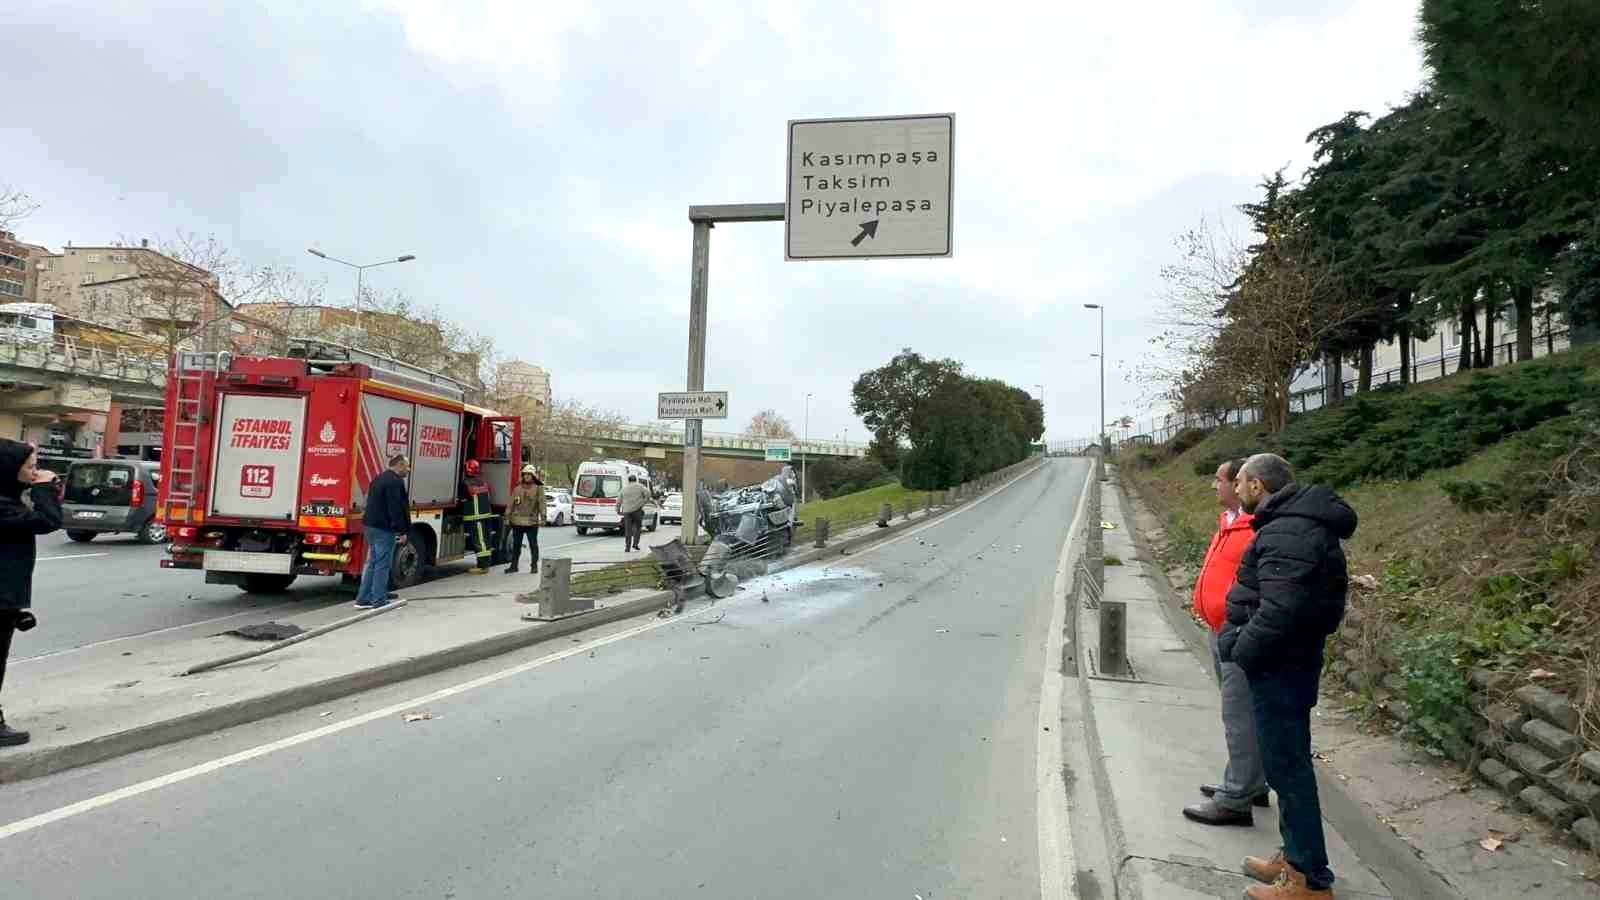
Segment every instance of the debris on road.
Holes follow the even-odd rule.
[[[428,711],[423,710],[421,711],[414,711],[406,712],[402,714],[403,721],[407,724],[434,719],[432,713]]]
[[[239,637],[247,640],[262,641],[280,641],[304,633],[305,629],[291,623],[281,623],[273,621],[264,623],[244,626],[223,632],[222,635]]]

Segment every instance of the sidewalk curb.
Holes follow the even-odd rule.
[[[0,785],[41,777],[208,734],[381,687],[463,666],[602,625],[667,609],[675,595],[670,591],[659,591],[567,619],[531,626],[426,654],[247,699],[59,747],[0,754]],[[969,500],[937,509],[929,516],[880,529],[827,547],[798,554],[769,569],[769,573],[776,573],[874,544],[968,506]],[[1007,487],[1041,467],[1036,464],[982,493],[978,499]]]
[[[371,668],[195,712],[65,746],[0,756],[0,785],[36,778],[169,744],[381,687],[487,659],[597,626],[661,610],[672,597],[672,592],[656,592],[571,619],[518,630]]]
[[[1460,900],[1460,896],[1406,842],[1383,826],[1344,787],[1336,778],[1331,778],[1323,765],[1317,764],[1316,775],[1324,820],[1342,836],[1360,860],[1389,890],[1394,897],[1409,900]],[[1130,534],[1138,550],[1142,569],[1161,598],[1160,606],[1164,615],[1209,673],[1209,637],[1180,604],[1164,569],[1158,564],[1149,539],[1135,524],[1129,524]],[[1125,484],[1118,471],[1108,482],[1131,515],[1144,508],[1144,502]]]

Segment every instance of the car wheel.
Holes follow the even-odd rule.
[[[554,525],[557,527],[565,526],[564,514],[558,512]]]
[[[243,591],[254,594],[273,594],[285,592],[295,579],[295,575],[267,574],[254,573],[246,575],[243,584]]]
[[[66,534],[70,540],[80,543],[87,543],[95,539],[96,533],[91,531],[69,530]]]
[[[139,543],[147,545],[161,543],[167,541],[167,530],[164,523],[152,518],[143,525],[136,535]]]
[[[576,526],[575,531],[578,536],[583,536],[587,534],[589,529],[584,526]]]
[[[646,530],[652,533],[657,530],[659,523],[659,516],[652,518]]]

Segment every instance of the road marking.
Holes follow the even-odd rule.
[[[1053,600],[1051,617],[1045,643],[1045,657],[1038,715],[1036,766],[1037,812],[1041,894],[1042,900],[1069,900],[1076,897],[1073,876],[1075,866],[1071,836],[1071,823],[1063,767],[1062,734],[1060,728],[1064,677],[1060,669],[1063,648],[1067,595],[1073,546],[1084,519],[1090,479],[1094,477],[1094,466],[1089,466],[1075,515],[1062,548],[1052,592]]]
[[[36,560],[40,562],[57,560],[74,559],[101,557],[109,556],[109,552],[101,552],[99,553],[78,554],[47,557],[40,557]]]
[[[681,615],[653,621],[549,655],[346,720],[294,735],[109,792],[8,824],[0,827],[0,841],[131,798],[366,724],[504,680],[552,663],[556,662],[663,627],[690,619]]]
[[[691,620],[689,616],[680,615],[652,621],[591,641],[416,698],[180,770],[0,826],[0,841],[138,796],[328,736],[483,687],[589,651],[664,627]],[[952,516],[975,507],[1036,471],[1042,470],[1042,465],[1020,475],[1000,488],[970,503],[958,507],[898,537],[865,548],[853,556],[858,556],[878,550],[949,520]]]

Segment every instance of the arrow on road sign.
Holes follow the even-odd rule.
[[[859,246],[862,241],[868,237],[875,237],[879,222],[877,219],[862,223],[859,227],[863,230],[851,241],[852,246]]]
[[[719,412],[724,410],[726,405],[724,401],[720,398],[718,398],[715,404],[716,408]]]

